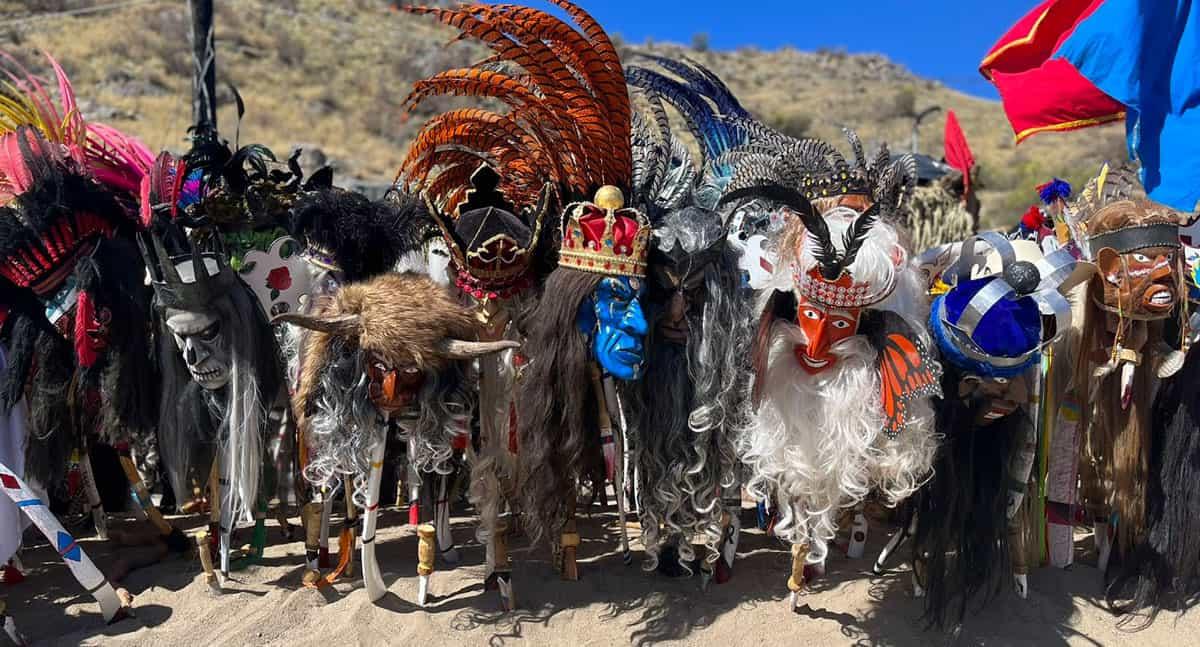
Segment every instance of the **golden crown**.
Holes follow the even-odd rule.
[[[559,255],[559,265],[582,271],[618,276],[644,277],[646,273],[651,229],[648,219],[638,210],[624,207],[624,196],[617,187],[605,185],[598,190],[592,202],[580,202],[569,204],[562,232],[562,242]]]

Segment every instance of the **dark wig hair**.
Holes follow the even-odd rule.
[[[329,187],[305,193],[292,208],[288,229],[292,236],[311,246],[319,247],[332,255],[333,259],[343,272],[347,282],[364,280],[392,269],[403,254],[421,247],[424,232],[433,226],[422,201],[405,193],[393,192],[386,200],[374,201],[359,193],[334,187]]]
[[[1024,410],[1020,409],[982,428],[974,422],[987,401],[977,396],[965,401],[956,397],[962,372],[947,363],[942,378],[943,397],[935,406],[936,428],[945,435],[934,465],[933,478],[916,494],[914,507],[917,520],[913,545],[915,560],[924,564],[922,585],[925,589],[925,619],[931,627],[944,627],[948,621],[960,623],[974,600],[982,605],[999,593],[1011,572],[1007,509],[1011,456],[1019,449],[1024,431],[1033,424]]]
[[[640,480],[640,504],[643,539],[648,557],[647,570],[655,568],[664,543],[679,535],[704,534],[709,559],[715,560],[722,535],[722,490],[736,484],[737,459],[732,435],[740,426],[738,418],[747,389],[750,324],[747,293],[741,289],[734,251],[726,250],[704,269],[704,304],[686,314],[689,331],[686,347],[654,339],[657,328],[652,328],[644,377],[634,385],[635,428],[634,453]],[[679,541],[680,561],[685,567],[694,557],[690,541]],[[660,310],[665,304],[651,302],[651,306]]]
[[[1192,346],[1180,372],[1163,382],[1157,394],[1152,412],[1151,476],[1147,489],[1147,532],[1144,540],[1135,545],[1131,555],[1109,569],[1106,595],[1109,608],[1117,614],[1133,614],[1148,607],[1144,615],[1130,615],[1120,623],[1139,629],[1149,626],[1162,608],[1183,611],[1195,604],[1200,594],[1200,548],[1195,539],[1200,531],[1200,490],[1194,486],[1200,478],[1200,373],[1200,346]]]
[[[597,458],[602,462],[597,416],[597,402],[591,386],[591,353],[586,335],[578,331],[576,321],[581,306],[604,277],[600,274],[560,268],[549,275],[540,301],[523,315],[527,337],[522,350],[528,362],[520,381],[517,394],[519,494],[531,539],[536,541],[560,529],[567,518],[570,502],[576,495],[576,480],[594,474]]]

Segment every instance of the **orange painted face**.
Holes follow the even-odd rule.
[[[816,374],[834,365],[837,357],[829,351],[835,344],[856,334],[862,308],[830,308],[812,302],[799,295],[797,313],[797,323],[805,335],[806,343],[795,345],[794,353],[803,370],[810,374]]]
[[[395,368],[390,366],[380,358],[373,354],[368,363],[369,393],[373,402],[380,411],[390,415],[402,410],[413,402],[424,381],[424,375],[417,367],[405,367]]]

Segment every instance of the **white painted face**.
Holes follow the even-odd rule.
[[[222,388],[229,382],[231,375],[231,351],[229,347],[229,338],[222,329],[221,321],[214,314],[173,309],[166,309],[166,325],[171,331],[193,379],[202,387],[209,390],[216,390]]]

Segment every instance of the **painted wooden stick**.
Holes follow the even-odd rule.
[[[0,487],[39,529],[56,549],[82,587],[98,601],[106,622],[112,623],[124,617],[128,610],[122,603],[115,590],[74,539],[63,527],[42,501],[36,497],[26,484],[0,462]]]
[[[493,567],[489,578],[494,581],[501,597],[502,606],[508,611],[514,610],[516,604],[512,584],[512,574],[507,542],[508,538],[509,514],[499,516],[488,546],[490,561]]]
[[[5,600],[0,600],[0,622],[9,638],[17,647],[29,647],[29,642],[17,629],[15,622],[11,615],[7,615]]]
[[[618,524],[621,542],[623,563],[627,565],[632,564],[632,557],[629,545],[628,530],[626,526],[626,505],[624,489],[625,453],[623,428],[614,428],[609,410],[607,393],[617,391],[611,379],[601,381],[598,367],[593,366],[593,386],[596,393],[600,425],[602,437],[607,429],[613,440],[615,465],[610,475],[613,482],[618,508]]]
[[[196,536],[197,552],[201,562],[204,581],[209,586],[211,591],[215,593],[221,593],[221,587],[220,582],[215,572],[211,555],[209,531],[201,529]]]
[[[362,547],[362,562],[364,578],[369,600],[374,602],[381,598],[386,592],[375,553],[376,526],[378,517],[379,491],[387,437],[386,431],[373,449],[371,454],[363,528]]]
[[[798,607],[800,594],[803,590],[805,584],[804,575],[804,569],[809,549],[808,544],[793,544],[791,549],[792,555],[792,568],[791,573],[787,581],[787,585],[790,592],[789,601],[789,608],[794,609]]]
[[[570,581],[577,581],[579,577],[577,561],[577,553],[580,542],[580,536],[577,531],[575,515],[576,503],[576,493],[569,492],[567,519],[561,537],[561,557],[562,561],[561,574],[562,579]]]
[[[864,513],[865,504],[861,502],[854,507],[853,523],[851,528],[850,539],[847,548],[847,557],[853,559],[857,559],[863,556],[868,533],[869,525]]]
[[[317,588],[322,580],[320,571],[319,548],[319,536],[322,531],[322,514],[323,502],[311,501],[304,505],[301,511],[301,518],[305,533],[305,572],[302,578],[303,585],[310,588]]]
[[[97,533],[97,537],[102,540],[108,540],[107,519],[94,477],[89,453],[85,451],[81,452],[74,450],[71,457],[78,462],[81,478],[90,511]]]
[[[891,538],[881,551],[874,565],[873,572],[877,575],[883,574],[886,568],[886,563],[891,556],[911,535],[915,533],[917,520],[915,513],[908,526],[898,530]]]
[[[357,509],[353,502],[354,488],[352,479],[348,475],[343,480],[344,488],[344,500],[346,508],[346,514],[343,524],[343,528],[339,537],[339,560],[334,572],[334,579],[343,574],[348,577],[354,577],[354,564],[353,555],[356,548],[357,538]]]
[[[430,576],[434,573],[436,550],[436,529],[434,525],[428,524],[423,524],[417,527],[418,545],[418,561],[417,572],[419,577],[417,602],[418,606],[425,606],[428,594]]]
[[[168,548],[174,552],[181,553],[188,550],[190,544],[183,532],[166,521],[153,501],[147,488],[138,471],[127,446],[118,450],[120,461],[130,487],[134,499],[163,538]]]
[[[319,515],[319,533],[318,566],[323,569],[330,567],[329,541],[331,517],[333,502],[332,493],[323,487],[323,499],[320,504]]]

